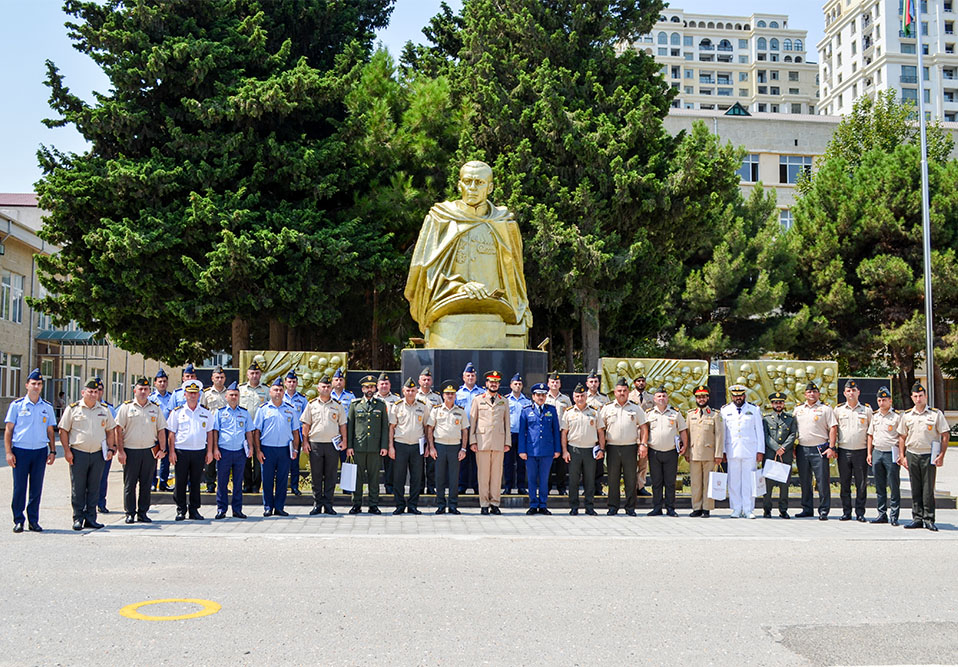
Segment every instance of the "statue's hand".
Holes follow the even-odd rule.
[[[527,308],[523,316],[522,324],[528,328],[531,328],[533,325],[533,319],[532,315],[531,310]]]
[[[478,282],[470,281],[461,286],[460,291],[466,294],[470,298],[479,300],[484,299],[488,299],[492,297],[490,290],[483,284]]]

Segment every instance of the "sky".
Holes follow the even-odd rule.
[[[0,88],[4,98],[0,108],[0,192],[31,192],[41,173],[35,155],[41,145],[52,146],[64,152],[82,152],[87,147],[82,137],[71,127],[49,129],[40,121],[53,115],[48,103],[49,91],[43,84],[46,74],[45,60],[52,60],[61,71],[70,90],[85,100],[92,101],[92,91],[108,92],[110,83],[92,60],[73,49],[63,24],[69,17],[62,13],[60,0],[0,0],[0,23],[3,27],[6,61],[0,69]],[[824,26],[820,0],[675,0],[671,6],[691,12],[745,16],[755,12],[788,14],[790,28],[808,30],[807,46],[812,47],[822,38]],[[397,57],[406,41],[423,42],[422,28],[439,10],[440,0],[397,0],[389,26],[378,34],[378,40]],[[456,12],[461,6],[461,0],[446,0]],[[810,53],[810,61],[818,60]]]

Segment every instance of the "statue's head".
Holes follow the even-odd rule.
[[[493,176],[491,167],[482,161],[471,161],[466,163],[461,167],[458,185],[458,189],[463,201],[470,206],[478,206],[486,202],[493,189]]]

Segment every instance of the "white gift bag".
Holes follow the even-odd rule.
[[[765,495],[766,491],[766,485],[762,470],[755,470],[753,474],[753,497],[761,497]]]
[[[343,491],[354,492],[356,488],[357,478],[357,465],[353,463],[345,462],[341,466],[340,486]]]
[[[709,473],[709,486],[707,494],[708,498],[721,501],[727,499],[727,474],[721,472],[713,471]]]
[[[765,478],[781,483],[787,483],[790,474],[791,466],[782,462],[770,459],[766,459],[762,471]]]

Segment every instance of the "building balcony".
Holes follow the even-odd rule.
[[[714,51],[715,47],[712,45],[701,45],[700,43],[699,47],[698,47],[700,51]]]
[[[718,46],[716,51],[725,52],[733,52],[733,47],[729,46]]]
[[[917,75],[901,75],[900,78],[900,83],[907,84],[917,84],[918,80]]]

